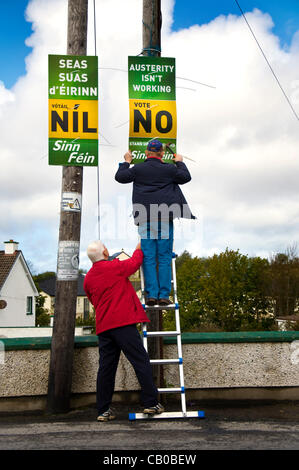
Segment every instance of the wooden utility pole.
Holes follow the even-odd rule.
[[[161,28],[162,24],[161,5],[161,0],[143,0],[143,55],[148,56],[161,56]]]
[[[161,56],[161,25],[162,21],[161,10],[161,0],[143,0],[143,50],[142,52],[144,56],[154,56],[158,57]],[[151,359],[163,359],[163,339],[158,337],[152,337],[148,343],[148,351]],[[147,310],[147,313],[150,320],[150,331],[162,331],[162,311],[158,310]],[[163,387],[163,366],[153,366],[153,375],[155,383],[159,386]]]
[[[55,300],[55,310],[52,339],[48,389],[48,410],[54,413],[65,412],[69,411],[71,391],[75,325],[77,294],[79,258],[81,219],[81,210],[78,212],[64,211],[61,204],[59,238],[56,285]],[[87,47],[87,30],[88,0],[68,0],[68,18],[67,55],[86,55]],[[62,175],[62,187],[61,202],[65,193],[73,192],[82,195],[83,173],[83,167],[63,166]],[[68,264],[65,259],[71,259],[71,274],[67,276]],[[63,271],[62,267],[67,269]],[[71,251],[72,255],[68,255]]]

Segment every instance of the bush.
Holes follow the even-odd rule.
[[[50,323],[51,315],[45,312],[42,312],[36,316],[36,326],[41,327],[46,326],[50,326]]]
[[[96,329],[95,322],[95,317],[94,315],[90,315],[89,317],[85,319],[82,317],[76,317],[76,321],[75,325],[78,326],[92,326],[92,333],[95,333]]]

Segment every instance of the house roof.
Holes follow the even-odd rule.
[[[114,253],[114,254],[109,256],[108,259],[108,260],[112,260],[116,258],[123,253],[121,252],[116,252],[118,253]]]
[[[16,260],[20,254],[21,252],[20,250],[16,250],[13,254],[5,254],[5,250],[1,251],[0,252],[0,289],[1,289],[5,282]]]
[[[114,253],[114,254],[109,256],[108,260],[112,260],[119,257],[121,255],[125,255],[129,258],[132,256],[128,255],[122,248],[122,251]]]
[[[38,282],[38,285],[41,291],[45,292],[47,294],[52,297],[55,297],[56,285],[56,275],[43,280],[42,280]],[[86,294],[83,287],[84,279],[85,276],[83,274],[79,273],[78,279],[78,283],[77,296],[86,296]]]

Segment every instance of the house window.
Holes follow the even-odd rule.
[[[27,296],[26,310],[26,314],[29,315],[33,314],[33,297],[31,296]]]
[[[89,317],[89,302],[88,298],[84,298],[84,320],[87,320]]]

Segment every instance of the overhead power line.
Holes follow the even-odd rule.
[[[99,164],[99,160],[98,158],[97,173],[97,212],[98,232],[98,238],[100,241],[101,236],[100,235],[100,181]],[[97,53],[96,42],[97,38],[96,27],[96,11],[95,0],[93,0],[93,5],[94,25],[94,54],[96,57]],[[107,143],[110,144],[104,136],[103,136]],[[100,133],[99,134],[102,136]]]
[[[286,93],[277,76],[271,65],[264,52],[257,38],[254,33],[254,32],[249,23],[238,1],[239,0],[234,0],[237,5],[249,29],[259,48],[276,81],[284,96],[287,102],[295,116],[298,121],[299,121],[299,117],[291,102]]]

